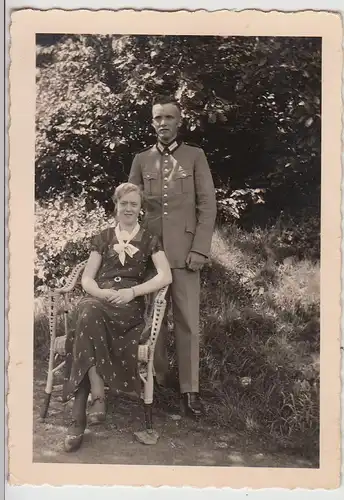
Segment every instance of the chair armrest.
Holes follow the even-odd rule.
[[[164,302],[165,301],[165,297],[169,287],[166,284],[166,286],[162,288],[158,291],[154,300],[154,305],[156,305],[160,303],[160,301]]]
[[[149,347],[149,358],[153,361],[155,347],[165,313],[167,303],[165,297],[168,290],[168,285],[158,291],[154,301],[154,306],[152,323],[150,336],[148,341]]]
[[[87,259],[77,265],[73,269],[67,278],[67,281],[65,285],[61,288],[57,289],[55,289],[53,293],[60,294],[68,293],[72,291],[75,287],[78,279],[81,273],[84,269],[87,263]]]

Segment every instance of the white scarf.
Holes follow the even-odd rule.
[[[138,222],[130,234],[125,230],[121,231],[118,223],[115,228],[115,232],[117,239],[119,243],[113,245],[113,249],[118,253],[121,264],[123,265],[125,264],[126,254],[132,258],[133,256],[139,249],[132,245],[130,241],[136,236],[140,229],[140,224],[139,226]],[[123,241],[126,240],[126,242]]]

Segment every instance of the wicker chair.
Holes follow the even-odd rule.
[[[63,368],[65,364],[65,360],[57,364],[57,359],[65,354],[65,343],[68,333],[68,315],[71,309],[70,300],[70,295],[81,282],[81,276],[87,261],[83,261],[74,268],[68,277],[65,287],[49,291],[49,298],[50,303],[49,312],[50,347],[47,377],[43,404],[40,413],[41,420],[44,421],[47,416],[52,393],[54,389],[54,377],[57,372]],[[168,289],[167,285],[156,293],[146,296],[145,325],[146,339],[138,346],[138,362],[139,374],[142,384],[141,398],[144,404],[144,409],[146,432],[153,433],[152,416],[152,410],[154,386],[154,368],[153,363],[155,346],[160,330],[166,307],[166,301],[165,297]],[[63,312],[64,316],[64,331],[65,335],[56,337],[58,310],[57,305],[60,298],[62,298],[64,306]]]

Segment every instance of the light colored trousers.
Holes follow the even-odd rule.
[[[200,285],[200,272],[191,271],[185,269],[172,269],[172,283],[170,286],[168,295],[166,299],[172,298],[172,306],[178,368],[179,372],[179,381],[181,393],[190,392],[199,392],[199,346],[200,342],[199,331]],[[157,381],[162,381],[168,370],[167,345],[168,334],[167,327],[167,318],[168,308],[167,306],[164,319],[156,346],[154,363]]]

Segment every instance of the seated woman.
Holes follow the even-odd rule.
[[[88,417],[88,425],[99,424],[105,420],[105,398],[104,385],[108,386],[110,390],[140,393],[141,387],[138,372],[138,347],[141,334],[144,328],[145,295],[154,292],[171,283],[172,279],[169,265],[158,237],[138,225],[138,217],[142,202],[142,193],[138,187],[128,182],[117,187],[114,195],[115,211],[118,223],[115,227],[110,227],[93,238],[91,245],[91,252],[82,277],[82,286],[89,296],[82,299],[78,306],[75,332],[66,341],[66,368],[64,384],[64,402],[74,397],[71,423],[65,439],[65,451],[73,451],[80,447],[86,426],[86,411],[88,396],[91,391],[91,406]],[[152,261],[158,273],[148,281],[143,282],[144,276]]]

